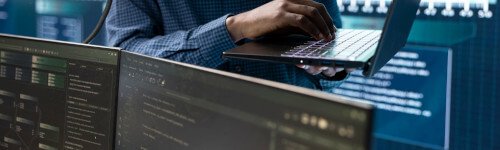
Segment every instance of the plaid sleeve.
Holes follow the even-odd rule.
[[[243,0],[219,1],[194,0],[186,1],[163,0],[114,0],[111,11],[106,21],[106,30],[108,34],[108,43],[112,46],[120,47],[126,50],[151,56],[164,58],[211,68],[215,68],[223,70],[285,83],[316,89],[322,89],[326,91],[342,83],[341,77],[329,78],[322,76],[314,76],[292,65],[266,63],[262,62],[250,61],[231,60],[221,59],[222,52],[230,49],[236,46],[231,39],[226,26],[225,22],[230,13],[237,13],[257,7],[269,1],[263,0],[257,0],[253,1]],[[341,26],[341,21],[336,3],[329,0],[317,0],[325,4],[332,17],[337,28]]]
[[[226,27],[225,21],[229,15],[226,15],[205,24],[186,30],[181,30],[171,33],[165,34],[163,30],[163,24],[161,12],[153,1],[141,0],[142,1],[130,0],[118,0],[113,3],[112,8],[106,23],[106,29],[109,36],[108,39],[110,45],[124,48],[126,50],[155,57],[160,57],[197,65],[214,68],[223,63],[221,56],[222,52],[236,46],[231,39]]]

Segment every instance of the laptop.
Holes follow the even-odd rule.
[[[336,37],[334,41],[315,40],[309,37],[294,35],[285,38],[281,37],[269,37],[260,39],[243,45],[223,53],[223,57],[230,58],[253,60],[283,63],[329,66],[339,66],[347,68],[363,68],[363,76],[372,76],[379,70],[405,45],[415,18],[417,10],[419,7],[420,0],[394,0],[391,5],[384,25],[383,30],[365,30],[339,29],[336,33]]]

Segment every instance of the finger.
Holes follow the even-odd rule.
[[[333,23],[333,19],[331,17],[324,4],[313,1],[307,1],[309,2],[317,8],[321,14],[327,25],[332,32],[332,33],[336,32],[336,28]]]
[[[333,34],[335,34],[338,30],[338,29],[334,24],[332,28],[333,28]]]
[[[335,40],[336,36],[336,33],[338,29],[337,28],[334,24],[333,26],[332,39],[333,40]]]
[[[300,68],[304,69],[306,66],[307,65],[301,64],[296,64],[297,67]]]
[[[321,68],[322,70],[322,67],[320,66],[310,66],[304,70],[306,70],[309,74],[316,75],[322,72]]]
[[[348,68],[346,69],[347,73],[351,73],[351,72],[355,71],[355,68]]]
[[[290,12],[307,16],[309,20],[311,20],[320,31],[322,33],[325,40],[330,40],[333,38],[331,34],[332,32],[331,30],[323,18],[320,12],[317,8],[311,6],[305,5],[301,5],[292,3],[290,4],[285,6],[285,10]]]
[[[286,13],[284,16],[287,22],[287,24],[289,24],[293,26],[301,29],[312,36],[313,37],[318,40],[322,39],[322,36],[320,31],[306,16],[298,14],[292,13]]]
[[[333,67],[329,67],[321,73],[323,73],[323,75],[330,77],[336,76],[335,75],[337,72],[335,68]]]
[[[344,70],[344,68],[340,67],[335,67],[336,72],[340,72]]]
[[[325,6],[321,3],[315,2],[316,1],[304,0],[293,0],[291,1],[300,4],[302,4],[314,7],[318,10],[321,15],[323,19],[326,23],[328,27],[332,33],[336,32],[336,28],[333,23],[333,20],[327,10]]]

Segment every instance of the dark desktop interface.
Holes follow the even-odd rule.
[[[75,46],[64,44],[6,37],[0,37],[0,149],[38,149],[45,150],[68,149],[111,149],[113,145],[115,104],[117,83],[118,51],[108,50],[83,46]]]
[[[323,149],[364,150],[370,148],[373,110],[370,105],[353,102],[341,97],[335,97],[319,92],[315,94],[308,90],[237,75],[220,72],[120,51],[118,49],[81,45],[6,35],[0,35],[0,149],[22,150],[37,149],[46,150],[69,149],[159,149],[167,148],[178,149],[294,149]]]
[[[499,5],[497,0],[423,0],[409,38],[408,44],[372,78],[364,78],[360,72],[355,72],[339,87],[330,92],[360,99],[373,105],[377,108],[375,117],[373,149],[393,149],[500,149],[500,136],[499,101],[500,97],[498,93],[500,66],[499,60],[500,40]],[[382,29],[385,17],[390,0],[337,0],[342,14],[343,28],[366,29]]]
[[[171,149],[182,150],[186,149],[249,150],[308,150],[332,149],[347,150],[359,150],[368,149],[369,140],[371,136],[371,110],[366,107],[358,107],[286,90],[261,84],[261,83],[244,80],[245,77],[217,73],[174,63],[153,59],[124,52],[121,57],[121,66],[116,133],[116,149]]]

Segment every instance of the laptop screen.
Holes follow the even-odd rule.
[[[216,71],[169,61],[149,58],[129,53],[123,52],[121,60],[121,68],[117,115],[116,144],[116,149],[204,149],[229,150],[236,149],[240,150],[289,149],[333,149],[360,150],[369,149],[372,110],[369,106],[346,101],[341,98],[309,90],[244,76]]]
[[[115,104],[117,84],[118,50],[63,43],[0,35],[0,149],[42,149],[46,150],[65,149],[111,149],[113,145]]]
[[[364,76],[372,76],[386,64],[406,43],[411,29],[416,16],[417,10],[419,7],[420,0],[394,0],[391,5],[388,14],[386,18],[385,23],[379,44],[375,55],[372,59],[370,68],[364,72]]]

